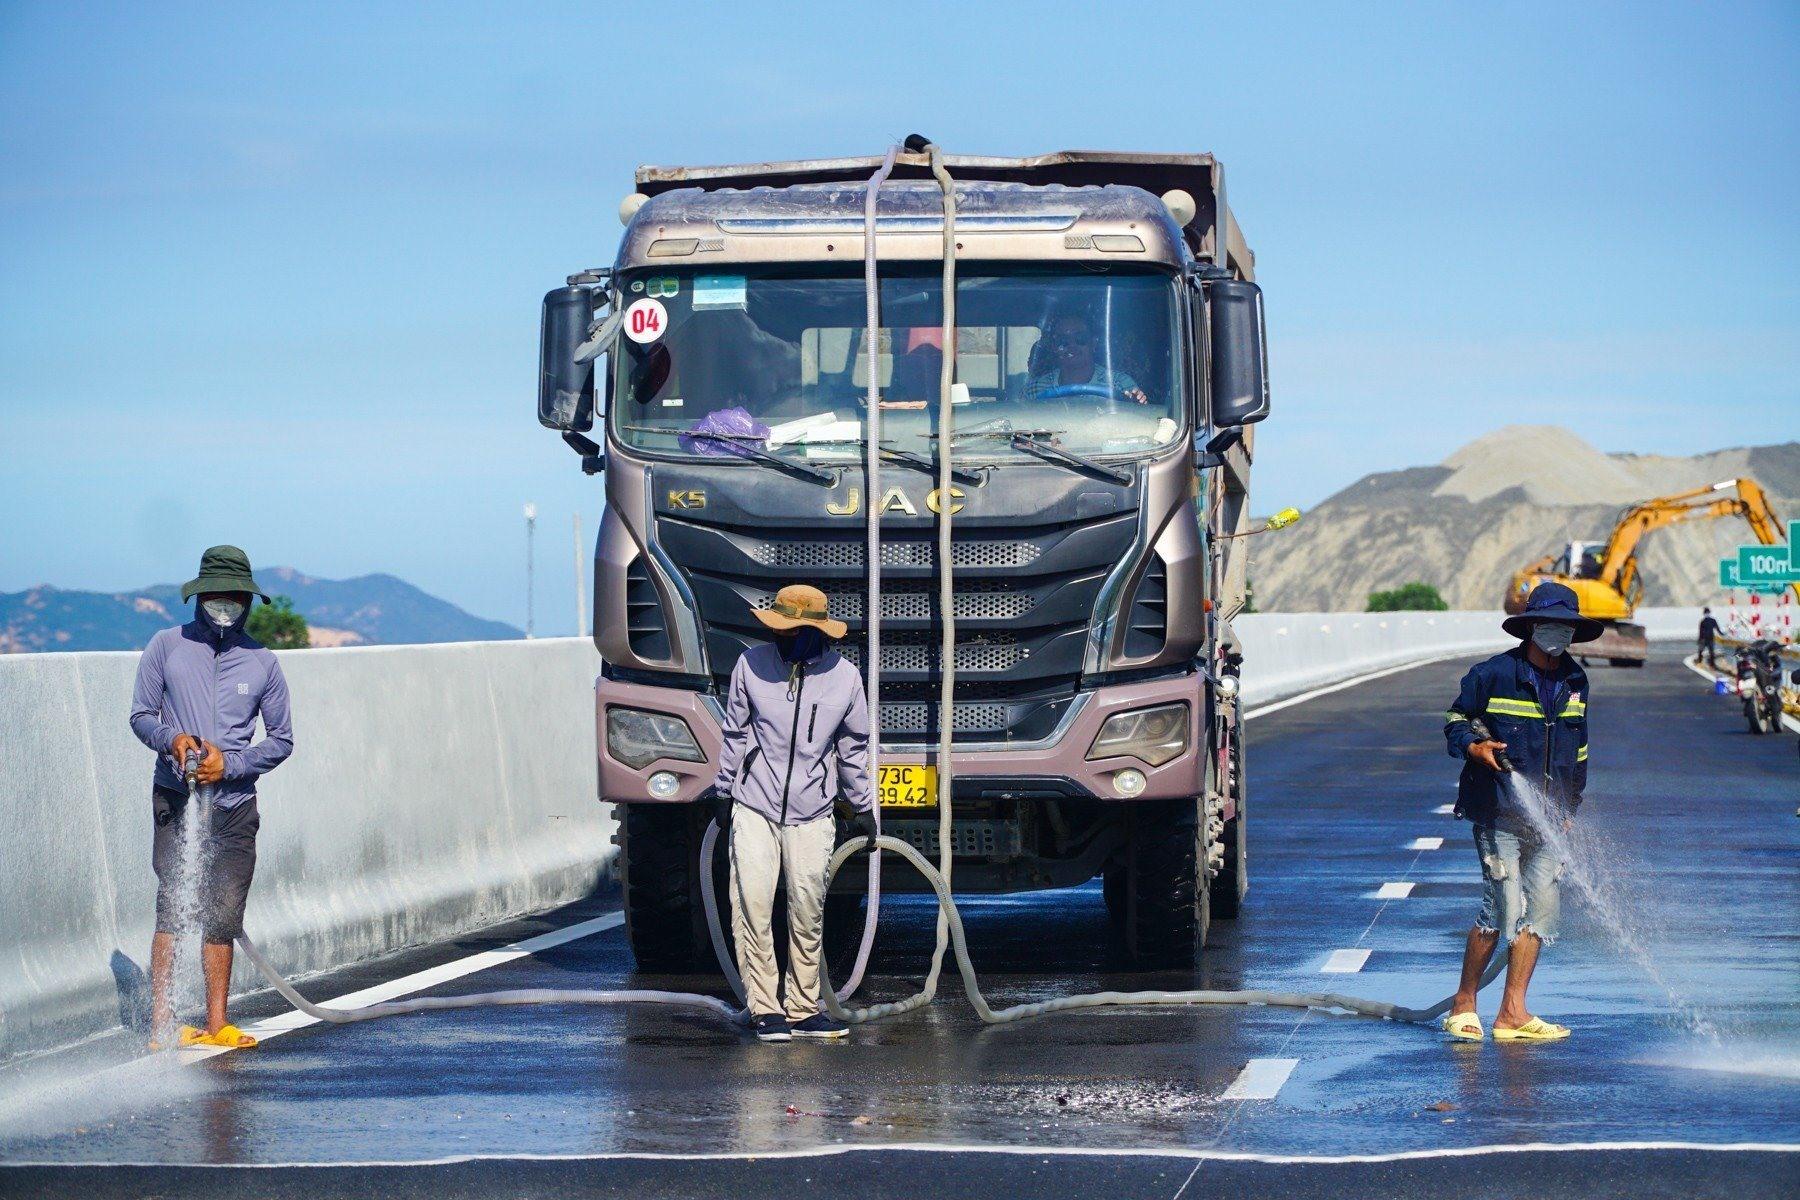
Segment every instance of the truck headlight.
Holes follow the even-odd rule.
[[[1168,762],[1186,751],[1189,743],[1188,706],[1184,701],[1114,714],[1104,722],[1086,757],[1091,760],[1122,756],[1135,757],[1154,767]]]
[[[637,770],[660,758],[703,763],[705,759],[689,726],[681,718],[648,711],[621,707],[608,707],[606,721],[608,753],[615,759]]]

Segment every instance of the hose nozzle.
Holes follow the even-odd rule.
[[[1469,722],[1471,730],[1476,736],[1479,741],[1486,742],[1498,741],[1491,730],[1480,718],[1472,718]],[[1495,760],[1502,773],[1512,773],[1515,768],[1506,755],[1504,750],[1494,750]]]
[[[195,751],[189,750],[185,756],[182,767],[182,774],[185,785],[191,789],[198,784],[198,773],[201,763],[201,756]]]

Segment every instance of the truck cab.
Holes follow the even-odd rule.
[[[1246,523],[1250,425],[1267,413],[1260,306],[1249,252],[1223,202],[1223,173],[1209,157],[1066,154],[1033,159],[946,158],[956,199],[956,345],[943,345],[942,197],[921,156],[904,155],[877,195],[878,332],[868,337],[864,253],[869,158],[639,171],[615,262],[577,275],[546,297],[538,411],[606,487],[593,578],[600,800],[617,805],[628,930],[641,967],[679,971],[710,958],[698,887],[704,793],[718,765],[723,697],[733,665],[765,633],[752,614],[790,581],[818,585],[850,630],[836,649],[861,668],[868,654],[866,531],[878,519],[882,549],[878,793],[885,831],[938,855],[938,805],[949,802],[958,887],[998,892],[1073,886],[1100,876],[1122,939],[1146,965],[1191,965],[1212,915],[1234,915],[1247,881],[1242,775],[1227,620],[1242,605],[1243,568],[1228,539]],[[940,735],[936,521],[953,512],[955,795],[938,795],[934,768]],[[954,486],[937,488],[939,380],[945,354],[953,354]],[[865,873],[860,859],[837,877],[826,929],[854,933]],[[865,478],[870,375],[879,388],[882,465],[877,489]],[[887,891],[926,888],[904,867],[883,878]]]

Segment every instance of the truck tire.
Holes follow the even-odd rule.
[[[1122,935],[1125,931],[1129,907],[1127,892],[1129,867],[1120,865],[1107,868],[1103,875],[1103,897],[1109,917],[1116,930]]]
[[[699,846],[709,814],[698,805],[631,803],[615,806],[619,830],[620,872],[627,935],[640,971],[656,973],[717,972],[699,884]],[[723,904],[728,893],[728,859],[722,851],[715,856],[716,893]]]
[[[1137,965],[1144,969],[1193,969],[1207,937],[1210,918],[1209,889],[1202,884],[1204,822],[1200,818],[1201,800],[1191,799],[1140,802],[1133,807],[1127,863],[1126,946]]]
[[[1234,736],[1231,745],[1231,778],[1227,783],[1235,800],[1235,815],[1226,821],[1221,837],[1224,853],[1221,869],[1211,882],[1209,899],[1210,915],[1214,918],[1229,920],[1237,919],[1248,888],[1247,838],[1247,774],[1245,770],[1241,737]]]

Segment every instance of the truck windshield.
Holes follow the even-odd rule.
[[[882,444],[902,452],[933,453],[942,361],[942,284],[935,265],[888,267],[881,279],[881,327],[873,348],[866,336],[864,283],[860,275],[646,271],[623,277],[625,321],[618,343],[611,421],[621,443],[649,453],[726,458],[743,444],[813,463],[860,459],[871,361],[882,391]],[[1174,442],[1186,425],[1182,398],[1176,284],[1166,274],[1010,268],[994,271],[961,275],[957,284],[956,422],[959,429],[1028,430],[1039,440],[1084,456],[1138,456]],[[962,459],[1032,461],[1036,457],[1004,436],[958,439],[955,453]]]

